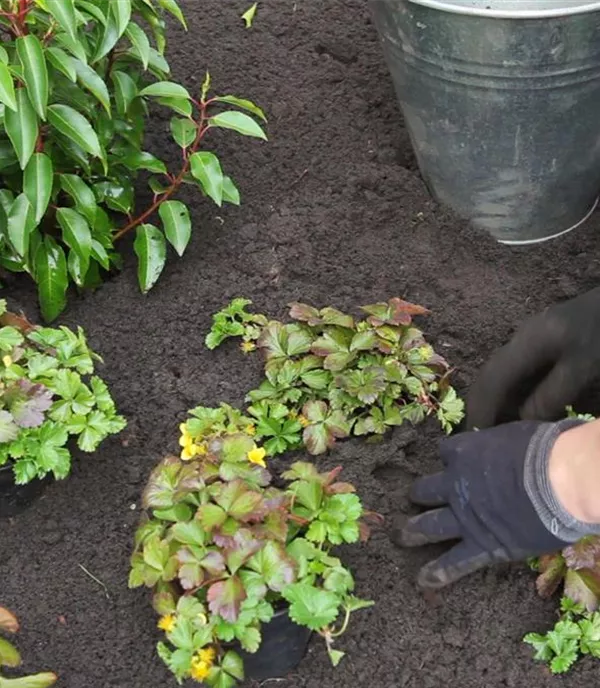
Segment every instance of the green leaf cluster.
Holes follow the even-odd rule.
[[[182,257],[191,238],[192,222],[187,206],[173,197],[183,183],[193,185],[219,205],[240,203],[240,194],[231,178],[223,172],[218,156],[208,150],[200,150],[210,130],[218,127],[263,140],[267,138],[259,122],[266,119],[261,109],[249,101],[232,95],[208,97],[210,82],[208,75],[198,95],[172,80],[166,54],[166,16],[172,15],[185,26],[185,19],[176,0],[27,0],[24,5],[13,1],[2,3],[0,53],[0,270],[28,273],[37,284],[43,319],[53,321],[65,307],[69,284],[81,289],[98,287],[107,273],[122,265],[116,242],[134,229],[140,288],[145,293],[154,286],[165,266],[169,245]],[[144,147],[146,124],[155,105],[172,112],[170,128],[174,144],[181,149],[181,167],[171,172],[165,163]],[[135,189],[141,174],[146,176],[154,197],[148,208],[136,208]]]
[[[58,677],[53,673],[45,672],[25,677],[15,678],[7,678],[0,675],[0,688],[48,688],[56,683]],[[21,656],[17,649],[8,641],[4,638],[0,637],[0,669],[4,666],[10,668],[18,667],[21,663]],[[0,632],[7,634],[15,634],[19,629],[19,625],[15,616],[7,608],[0,607]]]
[[[101,360],[88,346],[84,332],[80,327],[76,333],[66,327],[44,328],[34,326],[23,317],[6,311],[6,302],[0,299],[0,465],[11,464],[16,484],[24,484],[51,473],[57,479],[63,479],[70,473],[71,455],[67,445],[71,436],[77,437],[77,445],[83,452],[93,452],[108,435],[120,432],[125,426],[125,420],[117,414],[114,402],[106,385],[101,378],[94,375],[94,360]]]
[[[354,578],[331,549],[343,543],[354,543],[368,535],[361,503],[352,485],[337,480],[342,467],[321,474],[312,463],[295,462],[282,477],[284,485],[274,486],[272,474],[261,464],[265,451],[255,443],[256,429],[249,418],[226,404],[214,409],[198,407],[181,427],[183,449],[190,448],[190,437],[197,451],[181,454],[189,458],[166,457],[153,471],[143,494],[144,517],[137,531],[129,581],[130,587],[146,586],[153,589],[154,608],[160,616],[159,627],[166,632],[166,642],[160,643],[158,653],[180,682],[188,678],[202,679],[209,686],[232,686],[243,677],[243,665],[231,642],[253,654],[261,644],[261,626],[271,620],[277,606],[286,601],[292,621],[319,632],[325,639],[331,659],[336,665],[343,653],[332,648],[333,639],[345,631],[351,612],[372,604],[353,597]],[[333,625],[342,616],[339,627]]]
[[[296,322],[285,324],[247,311],[250,301],[238,298],[213,317],[213,326],[206,338],[206,344],[211,350],[230,337],[241,337],[244,352],[257,348],[263,352],[266,360],[264,381],[247,395],[248,411],[257,421],[257,438],[263,441],[269,456],[304,445],[312,455],[322,454],[332,447],[337,439],[355,435],[379,435],[405,422],[418,423],[433,414],[447,433],[463,418],[464,405],[448,382],[449,365],[426,341],[422,332],[412,322],[413,316],[427,313],[426,309],[397,298],[385,302],[362,307],[365,319],[359,319],[330,307],[319,309],[300,303],[291,304],[290,316]]]
[[[535,659],[547,663],[553,674],[560,674],[568,672],[580,656],[588,655],[600,659],[600,611],[591,612],[585,609],[584,605],[576,602],[568,597],[564,597],[561,602],[561,617],[552,630],[545,634],[529,633],[524,638],[524,642],[532,646],[535,651]]]

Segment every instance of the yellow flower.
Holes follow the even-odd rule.
[[[5,355],[2,359],[2,361],[5,367],[7,367],[7,368],[11,366],[13,362],[12,358],[8,355]]]
[[[171,614],[167,615],[161,617],[157,625],[159,629],[169,633],[173,631],[175,627],[176,623],[176,619],[175,615]]]
[[[256,433],[256,429],[254,425],[252,424],[248,424],[245,429],[245,433],[251,436],[254,436]]]
[[[254,342],[250,341],[245,341],[241,343],[240,347],[243,353],[249,353],[255,350],[256,346]]]
[[[195,680],[201,682],[207,677],[214,662],[216,655],[215,648],[209,647],[204,649],[199,650],[197,654],[192,658],[190,675]]]
[[[214,648],[208,647],[209,648],[202,649],[198,652],[198,656],[200,661],[206,662],[208,664],[212,664],[216,656],[216,652]]]
[[[310,421],[303,415],[299,415],[298,418],[298,420],[303,427],[308,427],[306,426],[310,425]]]
[[[298,416],[298,412],[297,410],[292,408],[289,412],[289,414],[288,414],[291,419],[296,419]]]
[[[201,448],[196,445],[192,443],[189,445],[184,447],[180,455],[182,460],[187,461],[193,459],[199,452]]]
[[[265,468],[266,464],[264,460],[266,453],[265,449],[261,447],[257,447],[256,444],[253,449],[248,452],[247,457],[250,463],[256,464]]]
[[[204,681],[208,675],[210,671],[210,666],[205,662],[199,661],[197,662],[193,661],[191,668],[190,675],[192,679],[198,682]]]

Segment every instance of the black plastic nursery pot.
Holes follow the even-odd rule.
[[[14,480],[14,475],[11,463],[0,467],[0,518],[7,518],[15,516],[22,512],[26,509],[41,496],[48,484],[49,479],[45,478],[41,480],[34,480],[24,485],[17,485]]]
[[[240,654],[244,662],[244,670],[246,678],[258,681],[283,677],[295,669],[304,657],[312,633],[310,629],[294,623],[289,617],[287,607],[277,610],[270,622],[261,626],[262,641],[258,651],[253,654],[245,652],[238,647],[233,648]]]

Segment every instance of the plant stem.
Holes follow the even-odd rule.
[[[330,635],[333,639],[334,638],[341,636],[347,629],[349,622],[351,611],[347,606],[345,612],[345,617],[344,621],[340,630],[335,632],[331,632]]]
[[[157,211],[161,204],[170,198],[180,187],[185,177],[189,171],[191,158],[197,151],[204,136],[210,127],[206,125],[207,115],[207,103],[203,103],[201,108],[200,119],[197,125],[197,134],[195,139],[190,147],[183,166],[177,177],[175,177],[169,187],[149,208],[118,231],[113,237],[113,241],[117,241],[139,225],[143,223]]]

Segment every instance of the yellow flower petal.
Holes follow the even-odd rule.
[[[184,447],[181,453],[181,460],[191,460],[198,452],[198,448],[195,444],[191,444],[188,446]]]
[[[256,349],[256,345],[251,341],[243,341],[240,346],[241,350],[245,353],[249,353],[255,350]]]
[[[210,647],[203,649],[199,650],[198,655],[200,661],[206,663],[210,665],[213,663],[216,656],[216,652],[214,648]]]
[[[265,448],[255,446],[253,449],[248,452],[247,457],[250,462],[266,468],[266,464],[264,460],[266,453]]]
[[[201,682],[208,676],[210,670],[210,666],[205,662],[193,662],[190,673],[191,678],[196,681]]]
[[[176,623],[176,617],[172,614],[166,615],[161,617],[157,624],[158,628],[168,633],[172,632],[174,630]]]
[[[254,425],[252,424],[248,424],[245,429],[245,433],[251,436],[254,436],[256,433],[256,429]]]
[[[298,418],[298,420],[303,427],[308,427],[306,426],[310,425],[310,421],[303,415],[299,415]]]
[[[2,361],[5,367],[9,367],[11,366],[13,362],[12,358],[8,355],[5,355],[2,359]]]

